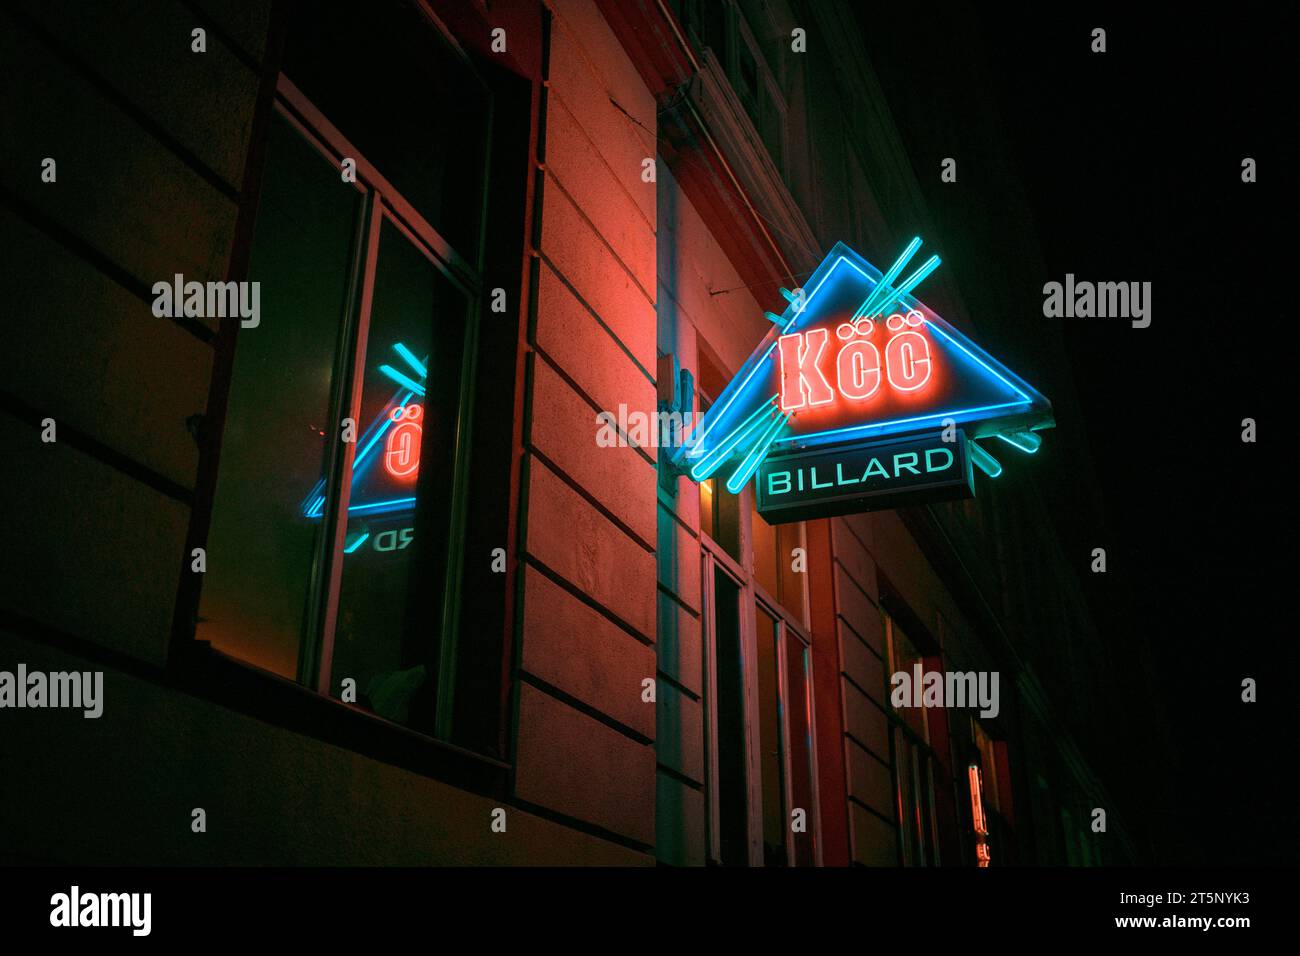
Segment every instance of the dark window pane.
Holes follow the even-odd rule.
[[[340,188],[338,172],[277,115],[272,123],[249,277],[260,284],[260,325],[239,331],[211,528],[206,545],[208,557],[196,636],[223,651],[291,679],[296,677],[308,606],[314,552],[321,522],[307,519],[301,506],[305,495],[322,474],[329,421],[330,391],[339,331],[346,311],[347,284],[361,199],[356,189]]]
[[[796,639],[788,636],[786,645],[789,723],[789,761],[793,809],[803,809],[806,814],[806,832],[793,834],[796,866],[812,866],[815,862],[816,847],[813,822],[815,818],[812,765],[811,706],[808,672],[809,651],[806,646]]]
[[[699,483],[700,516],[701,532],[711,537],[715,537],[714,520],[715,507],[714,502],[714,480],[711,478]]]
[[[802,523],[777,525],[777,569],[780,580],[779,599],[798,621],[804,621],[804,580],[806,571],[800,571],[794,571],[794,549],[803,547],[801,535]]]
[[[299,4],[286,39],[284,73],[339,131],[468,262],[475,262],[481,216],[485,154],[490,113],[488,94],[472,70],[440,34],[410,5],[386,1],[366,4]]]
[[[918,684],[915,668],[920,663],[923,682],[925,671],[925,662],[920,653],[895,621],[890,619],[888,623],[889,627],[890,643],[889,647],[891,676],[896,673],[904,672],[908,674],[908,681],[914,695],[922,693],[924,689],[924,683]],[[929,740],[925,708],[911,705],[914,698],[909,698],[907,705],[899,708],[895,711],[914,732],[924,741]]]
[[[751,532],[755,579],[759,585],[791,612],[797,621],[804,621],[803,573],[794,570],[795,549],[802,547],[801,529],[802,523],[771,525],[757,512],[756,495],[751,524]]]
[[[757,670],[758,681],[760,766],[762,787],[762,811],[765,864],[786,865],[785,835],[787,827],[784,794],[782,719],[778,672],[778,633],[775,620],[760,607],[756,609]]]
[[[759,69],[754,53],[743,39],[738,43],[739,86],[738,91],[750,112],[752,118],[757,122],[758,111]]]
[[[773,598],[779,598],[779,583],[778,570],[781,560],[777,542],[778,528],[771,525],[754,508],[751,524],[751,535],[753,548],[754,574],[758,584]],[[756,495],[751,499],[756,501]]]
[[[748,779],[746,769],[748,762],[744,713],[745,697],[739,623],[739,589],[729,576],[715,569],[714,579],[715,605],[714,609],[717,735],[716,746],[718,757],[717,799],[719,810],[719,841],[721,861],[724,865],[748,865]]]
[[[914,754],[912,746],[901,729],[894,727],[894,766],[900,847],[904,866],[913,866],[919,863],[919,849],[916,844],[916,832],[917,803],[913,772]]]
[[[739,497],[727,491],[724,481],[716,475],[713,481],[714,514],[713,521],[714,540],[737,562],[741,562],[740,537],[740,514]]]
[[[381,230],[363,388],[333,659],[330,693],[338,696],[343,678],[355,678],[360,702],[387,718],[431,730],[447,562],[466,299],[392,223],[385,219]]]

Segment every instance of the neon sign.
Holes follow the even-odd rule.
[[[882,382],[880,349],[871,341],[877,326],[870,319],[862,318],[853,323],[845,322],[836,328],[836,338],[844,341],[830,365],[836,370],[834,390],[822,368],[830,337],[826,328],[781,335],[778,340],[780,375],[780,407],[785,411],[795,411],[807,406],[823,405],[836,401],[836,393],[844,401],[862,401],[875,396]],[[888,331],[898,333],[888,338],[884,347],[886,380],[890,388],[905,392],[920,390],[930,381],[932,364],[928,339],[913,329],[923,326],[925,319],[918,310],[910,310],[906,317],[900,314],[890,315],[885,324]]]
[[[890,507],[895,504],[968,497],[974,495],[972,461],[960,431],[953,442],[945,442],[940,431],[915,438],[852,443],[790,454],[771,454],[760,464],[756,476],[758,510],[771,521],[789,521],[838,514],[854,509]]]
[[[1043,396],[911,294],[942,262],[934,255],[904,279],[898,279],[922,243],[916,237],[883,274],[842,242],[835,246],[798,294],[782,290],[788,305],[781,315],[766,313],[773,326],[673,458],[676,465],[699,482],[728,466],[727,491],[738,493],[769,456],[798,456],[821,448],[911,438],[944,431],[943,441],[962,445],[953,455],[970,461],[990,478],[1001,474],[1001,464],[975,441],[997,439],[1031,455],[1042,444],[1038,431],[1054,425],[1050,403]],[[881,497],[872,506],[885,506]]]

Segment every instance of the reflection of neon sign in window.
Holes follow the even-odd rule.
[[[393,410],[390,419],[397,424],[389,430],[385,448],[384,463],[385,470],[394,478],[407,479],[414,477],[418,471],[422,431],[421,418],[423,410],[421,405],[413,403]]]
[[[409,489],[383,489],[384,482],[394,479],[407,483],[418,473],[421,452],[425,407],[418,402],[425,397],[428,359],[420,360],[404,343],[393,344],[393,351],[401,358],[404,368],[382,363],[377,371],[399,386],[385,406],[358,439],[352,470],[352,483],[348,516],[392,514],[413,511],[416,500]],[[321,478],[301,504],[304,516],[313,519],[322,518],[325,507],[325,480]],[[383,462],[383,469],[372,471],[372,465],[378,460]]]

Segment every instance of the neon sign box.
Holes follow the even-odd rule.
[[[889,506],[920,498],[967,496],[974,494],[967,459],[991,478],[1001,474],[1001,464],[974,440],[998,439],[1028,454],[1042,445],[1038,431],[1055,425],[1050,404],[1040,393],[910,294],[941,262],[935,255],[900,281],[900,277],[922,243],[915,237],[884,274],[843,243],[838,243],[810,277],[801,297],[782,289],[789,304],[782,315],[766,313],[773,326],[676,455],[676,464],[699,482],[728,466],[727,491],[738,493],[769,457],[784,468],[763,468],[758,499],[760,512],[777,521]],[[913,481],[919,470],[889,476],[868,466],[855,475],[849,463],[863,458],[850,450],[869,447],[889,458],[890,440],[922,439],[918,462],[945,462],[945,478]],[[805,476],[799,461],[818,451],[822,465],[811,464],[806,488],[785,488],[785,480]],[[937,453],[939,441],[949,447],[951,460]]]

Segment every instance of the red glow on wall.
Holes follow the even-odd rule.
[[[395,424],[389,431],[385,444],[384,467],[390,476],[403,480],[411,480],[418,473],[422,435],[420,419],[424,410],[420,404],[409,404],[392,410],[391,419]]]

